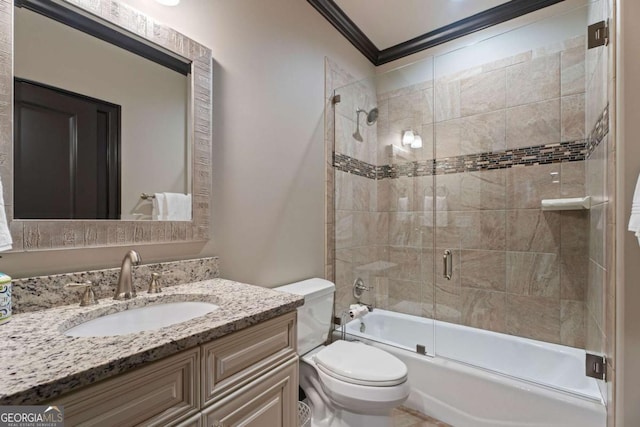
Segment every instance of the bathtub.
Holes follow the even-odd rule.
[[[361,319],[350,321],[346,327],[347,338],[360,340],[381,348],[401,359],[407,366],[412,390],[406,406],[458,427],[606,427],[606,411],[596,380],[584,375],[584,351],[577,349],[413,316],[376,309]],[[427,355],[416,353],[416,345],[425,346]],[[434,358],[434,341],[438,353]]]

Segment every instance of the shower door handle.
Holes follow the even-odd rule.
[[[444,251],[443,260],[443,277],[448,280],[451,280],[452,276],[452,270],[453,266],[452,261],[452,254],[451,250],[447,249]]]

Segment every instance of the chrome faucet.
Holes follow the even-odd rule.
[[[125,255],[123,259],[116,291],[114,296],[114,300],[130,299],[136,297],[135,286],[133,285],[132,268],[133,265],[139,265],[141,262],[141,256],[134,250],[130,250]]]

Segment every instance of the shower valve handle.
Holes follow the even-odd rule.
[[[353,293],[354,297],[358,300],[363,296],[364,291],[372,291],[374,287],[370,286],[366,286],[361,278],[358,277],[354,282],[353,287]]]

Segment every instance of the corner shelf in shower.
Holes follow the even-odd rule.
[[[541,206],[542,210],[548,211],[571,210],[589,210],[591,207],[591,199],[590,195],[585,197],[573,198],[545,199],[541,200]]]
[[[368,264],[356,267],[356,270],[361,271],[376,272],[380,272],[397,266],[397,264],[386,261],[380,261],[376,261]]]

